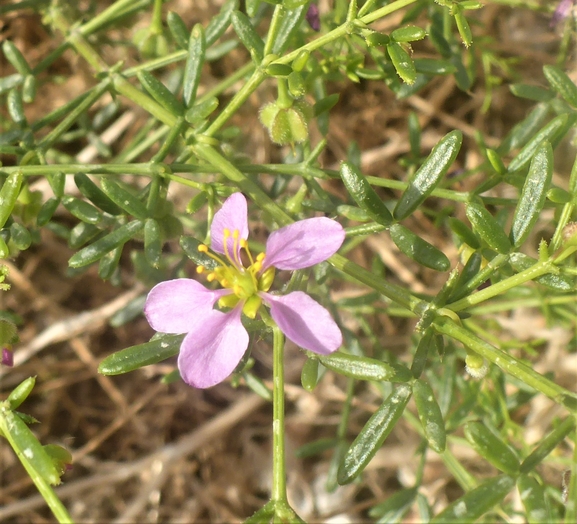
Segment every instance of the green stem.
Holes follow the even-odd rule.
[[[283,4],[276,4],[271,21],[264,49],[263,56],[265,56],[271,53],[273,46],[278,34],[284,16],[286,12],[286,10]]]
[[[0,409],[0,432],[8,441],[10,445],[15,451],[20,450],[17,455],[27,472],[59,523],[74,523],[66,509],[50,485],[35,469],[26,458],[18,442],[15,441],[10,430],[7,426],[7,420]]]
[[[459,311],[467,308],[473,305],[478,304],[499,295],[528,281],[533,280],[541,276],[552,272],[553,266],[551,260],[538,262],[529,268],[511,277],[505,279],[484,289],[457,301],[447,306],[453,311]]]
[[[438,332],[461,342],[463,345],[499,367],[508,374],[517,378],[527,385],[531,387],[552,399],[557,403],[562,404],[573,412],[577,409],[577,397],[567,390],[544,377],[522,362],[500,349],[489,344],[472,333],[463,326],[456,323],[448,317],[440,316],[434,320],[433,325]]]
[[[284,335],[276,325],[273,329],[273,468],[272,491],[272,501],[279,502],[287,502],[286,485],[285,458],[285,439],[284,430],[285,426],[284,399],[285,395],[284,390]]]

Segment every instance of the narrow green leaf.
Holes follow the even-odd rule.
[[[454,16],[458,31],[465,46],[470,47],[472,43],[473,39],[471,30],[468,22],[462,11],[457,4],[455,4],[456,10]]]
[[[176,12],[169,11],[167,15],[167,24],[170,32],[176,44],[182,49],[187,49],[189,42],[189,32],[184,21],[182,19]]]
[[[511,244],[508,237],[496,219],[487,211],[483,205],[476,201],[470,201],[466,207],[466,214],[473,227],[473,231],[485,241],[489,247],[502,254],[506,254],[510,252],[511,248]]]
[[[232,15],[232,24],[236,33],[240,40],[250,53],[253,61],[257,64],[260,64],[263,58],[264,48],[264,43],[260,36],[256,32],[248,17],[239,11],[234,11]]]
[[[334,107],[337,103],[339,99],[339,93],[334,93],[318,100],[313,107],[313,113],[315,117],[317,117],[327,112]]]
[[[218,98],[214,97],[210,97],[210,98],[202,102],[196,104],[188,109],[185,114],[185,120],[189,123],[195,126],[200,124],[204,120],[218,107],[219,103]]]
[[[209,47],[224,34],[231,22],[232,14],[238,7],[238,0],[228,0],[222,7],[218,15],[213,17],[207,26],[205,33],[206,46]]]
[[[318,455],[322,453],[335,447],[339,441],[337,438],[320,438],[322,439],[315,440],[311,442],[306,443],[295,450],[294,455],[298,458],[306,458]]]
[[[76,249],[84,245],[88,242],[93,239],[97,236],[103,232],[100,229],[94,225],[85,223],[86,222],[80,222],[71,230],[68,239],[68,244],[72,249]]]
[[[454,64],[447,60],[434,59],[428,58],[415,58],[414,61],[416,72],[419,74],[429,75],[433,76],[454,74],[457,70]]]
[[[123,245],[121,244],[109,252],[102,256],[99,261],[98,276],[103,280],[108,280],[112,279],[116,272],[119,264],[123,249]]]
[[[570,105],[574,108],[577,108],[577,87],[567,74],[555,65],[545,65],[543,68],[543,72],[548,82],[554,91],[555,91]]]
[[[530,168],[518,202],[515,211],[511,228],[510,237],[511,241],[515,247],[520,246],[527,238],[537,221],[546,201],[546,194],[549,189],[552,178],[553,166],[553,152],[551,144],[545,141],[536,151],[531,162]]]
[[[23,76],[30,75],[32,71],[26,60],[18,48],[14,44],[11,40],[5,40],[2,45],[2,49],[4,54],[6,58],[15,69]]]
[[[264,383],[260,378],[249,372],[242,373],[242,375],[245,380],[246,386],[255,393],[265,400],[270,402],[273,400],[273,396],[272,392]]]
[[[405,227],[400,224],[393,224],[390,228],[390,234],[393,241],[400,251],[413,260],[422,265],[438,271],[447,271],[450,267],[450,261],[444,253]]]
[[[189,41],[188,54],[184,72],[183,85],[183,97],[184,103],[187,108],[191,107],[195,102],[197,90],[200,82],[201,71],[205,60],[206,44],[204,30],[201,24],[196,24],[193,28]]]
[[[327,368],[340,374],[360,380],[365,380],[386,381],[395,376],[395,369],[386,363],[372,358],[351,355],[344,353],[336,352],[329,355],[319,357],[320,362]]]
[[[402,220],[411,214],[421,204],[440,182],[454,161],[460,149],[462,142],[462,133],[459,131],[452,131],[446,135],[439,141],[421,167],[410,177],[407,188],[401,196],[395,208],[393,215],[398,220]]]
[[[32,75],[27,75],[24,80],[22,91],[22,99],[24,103],[28,104],[33,102],[35,98],[37,90],[37,83],[36,78]]]
[[[453,502],[444,510],[433,518],[429,524],[460,524],[473,522],[501,502],[511,490],[515,484],[514,478],[504,475],[491,478]]]
[[[549,90],[539,86],[526,84],[522,83],[516,83],[509,86],[510,91],[517,97],[524,98],[540,102],[546,102],[550,100],[554,97],[554,94]]]
[[[462,221],[454,217],[449,217],[448,219],[449,227],[461,241],[469,246],[474,249],[479,249],[481,245],[480,241],[470,228]]]
[[[74,175],[75,183],[82,195],[90,201],[97,207],[103,211],[112,215],[119,215],[123,213],[123,210],[118,206],[84,173],[78,173]]]
[[[75,217],[84,222],[92,224],[98,224],[102,218],[100,211],[90,204],[73,196],[65,195],[62,199],[63,206]]]
[[[411,42],[424,39],[427,34],[425,30],[417,26],[406,26],[404,27],[396,29],[391,32],[390,36],[394,41],[399,42]]]
[[[8,176],[0,190],[0,229],[4,226],[11,214],[19,194],[24,177],[21,172],[14,172]]]
[[[440,454],[444,451],[446,444],[446,437],[445,426],[442,414],[433,392],[429,384],[418,378],[413,385],[413,393],[419,417],[427,440],[431,448]]]
[[[104,177],[101,181],[101,188],[108,198],[128,214],[140,219],[144,219],[147,218],[148,214],[145,204],[129,191],[108,177]]]
[[[575,421],[575,417],[571,415],[562,420],[557,427],[543,438],[541,440],[535,449],[526,457],[521,466],[520,471],[524,474],[529,473],[532,471],[574,430],[576,422]]]
[[[391,42],[386,47],[392,63],[398,75],[405,83],[410,85],[414,84],[417,76],[414,62],[406,49],[399,42]]]
[[[291,38],[299,31],[306,14],[308,6],[306,1],[293,8],[290,7],[285,4],[287,10],[281,22],[279,29],[272,47],[272,53],[274,54],[281,55],[286,49],[290,43]]]
[[[460,275],[452,295],[448,301],[448,303],[456,301],[462,298],[471,292],[467,285],[479,272],[483,258],[481,253],[479,251],[475,251],[468,259]]]
[[[509,152],[525,145],[530,138],[536,133],[546,120],[550,110],[549,104],[542,103],[537,105],[527,116],[524,120],[514,126],[497,150],[499,154],[504,155]]]
[[[510,163],[508,169],[511,173],[520,170],[530,162],[536,151],[542,144],[545,140],[551,142],[564,128],[568,118],[567,114],[562,114],[555,118],[540,130],[537,134],[533,136]]]
[[[403,489],[394,494],[382,502],[372,507],[369,511],[369,516],[373,518],[379,518],[378,522],[389,524],[400,522],[403,516],[412,504],[418,492],[416,488],[410,488],[406,489]]]
[[[389,210],[361,172],[352,164],[347,162],[343,162],[340,171],[340,175],[349,193],[358,206],[363,210],[376,222],[383,225],[388,226],[393,222],[393,218]]]
[[[536,282],[547,287],[559,291],[566,292],[577,289],[577,277],[569,275],[555,274],[554,273],[543,275],[535,279]],[[512,253],[509,262],[515,271],[520,272],[528,269],[538,262],[536,259],[522,253]]]
[[[135,235],[144,227],[144,222],[140,220],[134,220],[122,226],[90,245],[84,248],[71,257],[69,261],[69,266],[75,268],[83,267],[97,261],[108,252],[131,239]]]
[[[148,260],[153,267],[157,267],[160,261],[162,247],[161,230],[159,223],[153,218],[146,219],[144,230],[144,251],[146,259]]]
[[[465,435],[479,454],[494,466],[505,473],[512,475],[518,474],[520,465],[519,461],[514,451],[502,440],[497,436],[486,426],[479,422],[471,422],[466,424],[464,429]]]
[[[60,484],[60,477],[55,467],[53,462],[36,437],[31,431],[23,420],[14,412],[0,405],[0,417],[4,418],[5,422],[2,426],[2,431],[13,447],[19,459],[25,466],[27,470],[30,468],[37,474],[50,484],[55,485]]]
[[[192,237],[188,237],[182,236],[179,242],[180,246],[188,257],[196,264],[210,270],[214,269],[219,265],[216,261],[198,250],[198,247],[203,243]]]
[[[311,392],[315,389],[319,379],[319,360],[315,358],[307,358],[303,366],[301,373],[301,383],[303,387],[306,391]]]
[[[20,383],[9,395],[6,400],[10,403],[10,409],[14,410],[18,408],[22,403],[29,395],[34,387],[35,383],[36,377],[29,377]]]
[[[20,125],[24,125],[26,122],[26,117],[24,112],[22,96],[20,89],[15,88],[9,91],[7,99],[7,107],[10,117],[16,124]]]
[[[172,114],[175,116],[181,116],[184,112],[184,106],[165,85],[161,82],[148,71],[138,71],[137,76],[140,82],[145,89],[152,97],[156,101]]]
[[[18,222],[13,222],[10,227],[10,231],[11,239],[18,250],[22,251],[27,250],[30,246],[32,242],[32,237],[28,229]]]
[[[60,203],[60,199],[55,197],[51,197],[43,204],[38,213],[36,223],[38,227],[44,226],[46,224],[50,221]]]
[[[129,372],[145,366],[157,363],[165,360],[177,354],[179,351],[184,335],[171,335],[163,334],[149,342],[130,347],[112,354],[107,357],[99,364],[98,371],[104,375],[117,375]]]
[[[521,475],[517,481],[517,486],[521,500],[525,508],[527,521],[530,524],[548,524],[552,521],[549,509],[545,497],[545,492],[543,486],[533,478],[527,475]]]
[[[343,485],[351,482],[363,471],[392,430],[402,414],[411,396],[411,386],[402,384],[386,399],[375,413],[369,419],[346,453],[343,461],[340,465],[337,478],[339,484]]]

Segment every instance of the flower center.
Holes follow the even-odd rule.
[[[265,253],[260,253],[255,259],[251,253],[246,240],[241,238],[239,230],[230,231],[229,229],[224,229],[223,238],[224,258],[209,252],[207,245],[199,245],[198,250],[217,262],[218,266],[206,274],[209,282],[216,281],[223,287],[232,290],[232,294],[222,297],[219,301],[220,307],[235,307],[240,301],[244,301],[243,313],[250,318],[254,318],[262,302],[258,295],[258,291],[268,291],[274,279],[274,268],[269,268],[261,273]],[[249,263],[248,267],[244,266],[240,256],[242,249],[246,253]],[[208,270],[203,266],[197,266],[197,273],[201,274]],[[232,237],[232,250],[229,249],[229,241]]]

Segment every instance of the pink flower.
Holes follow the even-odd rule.
[[[234,371],[247,349],[250,337],[241,322],[241,313],[254,319],[263,302],[268,306],[272,318],[288,338],[299,346],[320,354],[328,354],[338,349],[342,342],[342,334],[327,310],[305,293],[298,291],[282,296],[268,293],[274,279],[275,269],[294,270],[306,268],[328,259],[341,247],[345,234],[342,225],[328,218],[320,217],[299,221],[271,233],[266,244],[266,251],[253,258],[247,243],[248,234],[247,201],[241,193],[235,193],[227,199],[214,217],[211,228],[211,249],[224,257],[209,254],[206,245],[198,248],[217,262],[216,269],[197,268],[198,273],[208,272],[206,280],[219,282],[223,289],[209,290],[193,279],[176,279],[158,284],[149,293],[144,310],[148,323],[157,331],[167,333],[187,333],[180,347],[178,366],[183,380],[194,388],[209,388],[225,379]],[[250,264],[246,268],[240,258],[243,249]],[[217,301],[221,308],[230,309],[225,312],[213,308]]]
[[[13,353],[10,346],[6,346],[2,348],[2,351],[1,364],[9,367],[13,367],[14,364]]]

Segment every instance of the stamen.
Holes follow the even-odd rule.
[[[211,282],[215,280],[216,278],[216,273],[214,272],[212,272],[208,274],[207,277],[206,276],[208,282]]]
[[[203,244],[202,244],[197,247],[198,251],[205,254],[210,258],[215,261],[221,266],[226,266],[226,263],[219,257],[209,252],[207,246]]]
[[[205,267],[201,266],[197,266],[196,269],[197,274],[201,274],[205,271]]]
[[[234,259],[237,264],[238,267],[241,268],[243,267],[242,263],[239,257],[239,239],[240,233],[238,229],[235,229],[233,233],[233,237],[234,241],[233,244],[234,254],[233,252]],[[244,240],[243,238],[241,241]]]
[[[201,243],[198,247],[198,251],[204,253],[208,253],[208,247],[206,245],[202,244]]]

